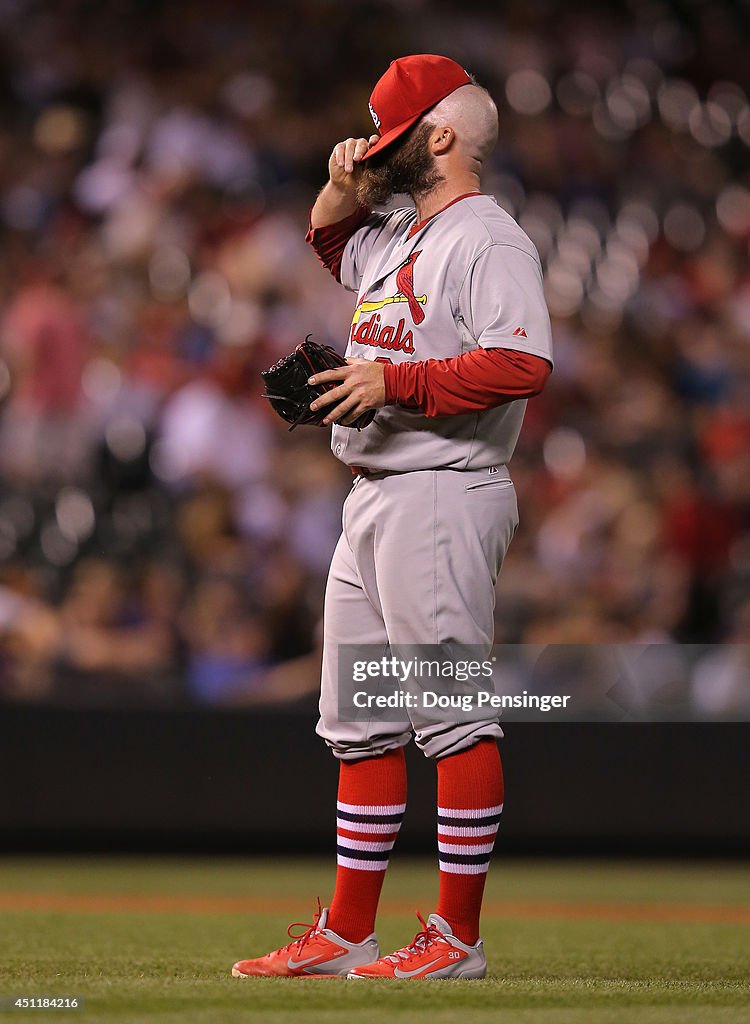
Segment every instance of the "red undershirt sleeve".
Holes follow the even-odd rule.
[[[551,365],[546,359],[521,351],[500,348],[480,349],[450,359],[384,364],[386,403],[417,409],[429,417],[440,417],[484,411],[517,399],[531,398],[542,391],[551,372]]]
[[[349,216],[334,224],[315,228],[309,226],[305,241],[311,245],[317,257],[324,267],[329,270],[336,280],[340,282],[341,263],[346,245],[349,240],[356,230],[369,215],[370,211],[364,207],[360,207]]]

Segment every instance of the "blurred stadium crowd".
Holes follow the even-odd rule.
[[[409,1],[347,4],[321,0],[242,7],[224,0],[163,3],[1,0],[0,239],[0,695],[8,701],[249,703],[314,691],[324,579],[350,477],[329,453],[327,432],[301,428],[290,435],[260,399],[258,372],[308,333],[342,348],[353,302],[318,265],[304,242],[307,214],[336,140],[370,132],[366,97],[391,58],[410,52],[446,53],[463,62],[496,97],[501,111],[501,142],[484,185],[531,235],[544,262],[556,345],[556,369],[546,393],[531,404],[512,468],[523,518],[498,587],[497,638],[513,643],[686,642],[750,641],[750,207],[747,12],[724,0],[673,6],[661,0],[586,6],[549,0],[505,4]],[[720,711],[749,699],[730,685]]]

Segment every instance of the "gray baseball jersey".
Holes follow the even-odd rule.
[[[346,355],[395,362],[450,358],[480,348],[504,348],[526,352],[552,361],[550,324],[543,293],[542,271],[536,249],[526,234],[490,195],[470,194],[452,203],[424,223],[416,224],[416,210],[402,209],[386,214],[372,214],[355,232],[347,244],[341,264],[341,283],[358,295]],[[516,400],[484,412],[429,419],[416,410],[391,405],[379,410],[372,424],[360,432],[334,425],[331,446],[335,456],[345,463],[374,470],[407,471],[443,468],[471,470],[506,464],[511,458],[521,427],[526,401]]]

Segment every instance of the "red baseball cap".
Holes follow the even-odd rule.
[[[466,70],[450,58],[429,54],[420,54],[403,57],[392,61],[388,69],[375,85],[370,98],[369,109],[381,138],[361,159],[366,159],[381,151],[401,136],[419,120],[424,113],[458,88],[471,83],[472,79]]]

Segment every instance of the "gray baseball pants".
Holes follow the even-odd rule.
[[[494,586],[518,522],[516,494],[506,466],[487,470],[431,470],[358,476],[343,506],[343,530],[332,560],[326,588],[320,714],[317,730],[338,758],[348,760],[374,756],[406,744],[414,733],[416,742],[426,756],[437,759],[468,748],[481,738],[503,736],[496,717],[462,722],[440,720],[436,709],[433,721],[418,720],[383,721],[377,718],[354,722],[339,721],[338,647],[342,644],[393,645],[474,645],[489,657],[494,635]]]

